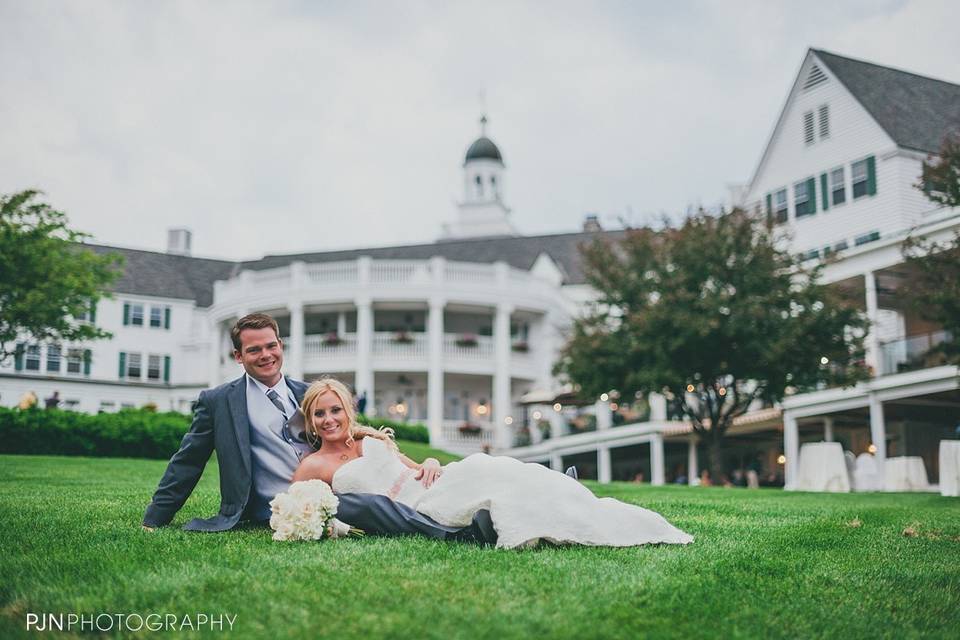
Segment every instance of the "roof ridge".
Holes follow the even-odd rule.
[[[200,260],[234,265],[239,264],[243,260],[233,260],[222,258],[215,258],[199,256],[172,253],[151,249],[139,248],[120,245],[103,244],[98,242],[79,242],[83,246],[126,251],[151,254],[196,260]]]
[[[888,70],[926,80],[945,84],[956,87],[960,87],[960,83],[945,80],[896,67],[876,63],[861,59],[839,54],[822,49],[811,48],[810,50],[820,56],[824,55],[842,59],[843,60],[877,68]]]

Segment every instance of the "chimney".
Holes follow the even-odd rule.
[[[600,224],[598,219],[598,215],[594,214],[586,214],[583,224],[583,232],[590,232],[590,233],[602,231],[602,228]]]
[[[172,254],[190,256],[191,252],[192,233],[189,229],[181,228],[170,228],[168,232],[167,253]]]

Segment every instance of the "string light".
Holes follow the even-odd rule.
[[[505,424],[508,425],[512,425],[514,420],[513,420],[512,416],[506,416],[504,419]]]
[[[822,356],[820,360],[821,365],[827,365],[829,362],[829,358],[825,356]]]
[[[781,465],[785,464],[786,460],[786,456],[782,454],[778,456],[777,460],[778,464],[782,464]]]
[[[874,444],[870,444],[867,449],[868,453],[874,454],[877,452],[877,448]]]
[[[562,407],[563,406],[559,403],[555,403],[553,406],[553,410],[557,412],[561,411]]]
[[[533,412],[532,416],[534,420],[538,420],[539,421],[542,417],[542,413],[538,410]]]
[[[725,396],[727,392],[725,388],[721,387],[718,391],[719,396]]]
[[[687,392],[689,393],[693,393],[695,388],[694,389],[694,385],[690,384],[688,384],[686,388]]]
[[[609,398],[609,395],[606,393],[602,393],[600,396],[600,401],[605,402],[607,402]]]

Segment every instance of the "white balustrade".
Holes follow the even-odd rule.
[[[457,452],[480,451],[485,447],[492,448],[494,444],[494,430],[491,422],[467,422],[456,420],[444,420],[441,432],[444,447]],[[438,443],[431,446],[437,446]]]
[[[445,358],[468,360],[488,360],[492,362],[494,355],[494,342],[491,336],[475,336],[471,337],[460,334],[445,334],[443,341],[443,352]]]
[[[356,334],[344,334],[335,336],[329,335],[309,335],[305,337],[305,346],[304,353],[306,357],[313,358],[345,356],[351,356],[355,354],[357,349],[357,339]]]
[[[306,273],[307,279],[310,283],[322,285],[329,284],[338,284],[356,282],[359,277],[358,265],[356,261],[350,261],[348,262],[315,263],[306,265]]]
[[[452,283],[494,283],[496,279],[496,275],[492,266],[463,263],[447,262],[444,275],[445,280]]]
[[[429,276],[429,264],[424,261],[374,261],[371,265],[371,282],[380,284],[385,283],[401,283],[411,281],[419,271],[425,281]]]
[[[428,354],[428,341],[426,333],[408,332],[374,332],[372,350],[373,356],[406,359],[426,358]]]
[[[260,271],[254,271],[251,279],[253,283],[259,286],[274,286],[282,284],[288,284],[292,281],[290,268],[286,267],[271,269]]]

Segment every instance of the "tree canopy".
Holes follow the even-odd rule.
[[[66,215],[39,200],[40,191],[28,190],[11,195],[0,195],[0,363],[15,354],[18,341],[27,336],[34,341],[76,341],[110,337],[109,333],[88,322],[90,311],[119,273],[120,257],[116,255],[99,255],[79,244],[87,235],[69,228]]]
[[[629,230],[621,241],[598,240],[582,250],[587,280],[599,294],[592,312],[576,321],[556,369],[580,387],[583,395],[595,397],[614,388],[627,398],[636,393],[663,393],[680,407],[698,434],[710,444],[712,473],[720,473],[720,441],[735,417],[746,412],[754,400],[777,401],[790,389],[810,389],[822,384],[849,385],[867,376],[862,338],[868,325],[861,311],[835,291],[817,282],[823,265],[807,268],[779,242],[764,220],[741,210],[719,215],[700,213],[689,217],[679,226],[656,230],[645,228]]]

